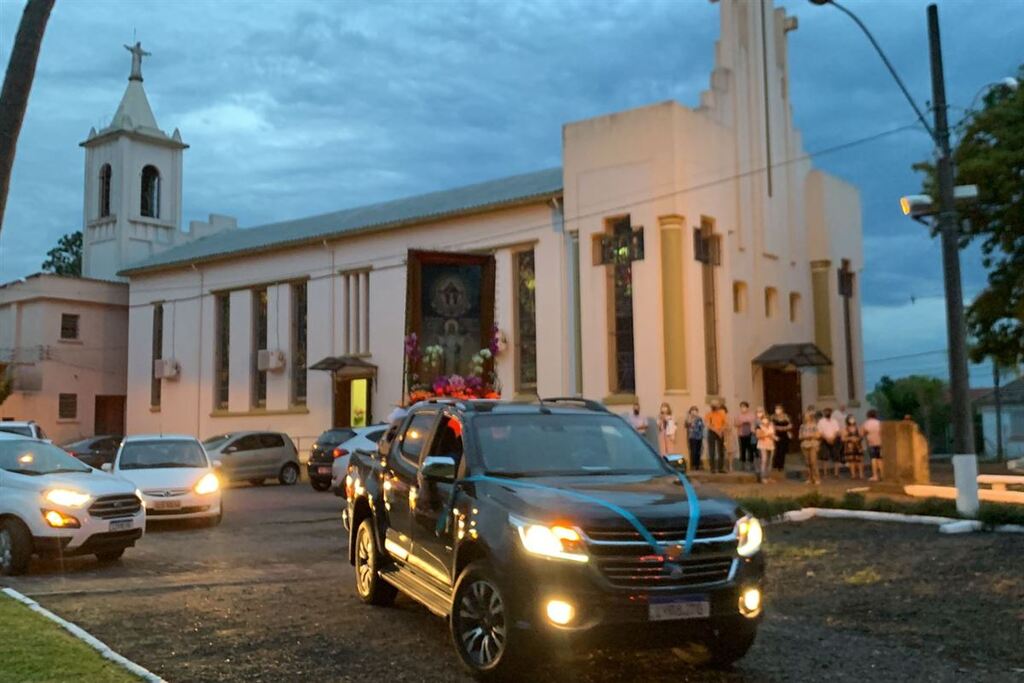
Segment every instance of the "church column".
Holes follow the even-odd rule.
[[[369,279],[370,271],[366,270],[358,274],[358,278],[360,283],[359,289],[360,313],[359,336],[359,349],[361,353],[369,354],[371,353],[369,337]]]
[[[663,316],[664,376],[666,392],[685,391],[687,386],[686,368],[685,323],[684,297],[683,246],[684,220],[682,216],[672,215],[659,217],[661,242],[661,277]]]
[[[815,343],[821,351],[833,361],[833,365],[818,369],[817,381],[818,397],[834,397],[834,386],[833,371],[835,360],[833,353],[830,292],[831,262],[826,259],[812,261],[811,266]]]

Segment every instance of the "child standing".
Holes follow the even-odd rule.
[[[801,447],[808,470],[808,484],[821,484],[818,469],[818,454],[821,447],[821,438],[817,426],[815,414],[811,409],[805,413],[799,432],[799,438]]]
[[[842,434],[843,453],[850,472],[851,479],[863,479],[863,434],[857,424],[856,416],[848,415]]]
[[[695,470],[699,470],[701,466],[701,459],[705,428],[704,422],[699,413],[698,406],[691,406],[686,418],[685,423],[689,445],[690,465],[691,469]]]
[[[675,446],[675,439],[677,428],[672,412],[671,406],[667,403],[662,403],[660,407],[658,422],[659,444],[662,456],[665,456],[676,453]]]
[[[769,475],[777,438],[774,426],[769,418],[762,414],[761,420],[756,432],[757,444],[760,455],[760,473],[761,483],[770,482]]]

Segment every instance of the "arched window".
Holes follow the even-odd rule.
[[[140,211],[142,216],[159,218],[160,196],[160,175],[158,170],[155,166],[147,165],[142,169],[141,184],[141,196]]]
[[[110,199],[112,171],[110,164],[105,164],[100,168],[99,183],[99,218],[110,216]]]

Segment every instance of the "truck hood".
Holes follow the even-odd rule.
[[[122,494],[134,494],[135,486],[127,480],[96,470],[90,472],[74,473],[60,473],[31,476],[8,472],[4,473],[6,483],[24,490],[32,490],[43,491],[56,488],[64,488],[82,492],[94,497]]]
[[[190,489],[202,476],[213,470],[207,467],[183,468],[165,468],[143,469],[117,470],[117,475],[131,482],[141,490],[158,489]]]
[[[530,478],[499,480],[491,478],[477,482],[480,494],[486,495],[513,514],[537,521],[570,523],[576,526],[629,530],[633,528],[624,516],[599,501],[624,509],[636,517],[650,530],[677,528],[689,520],[690,506],[684,487],[674,474],[661,475],[616,475]],[[698,500],[701,525],[732,523],[743,514],[737,504],[713,490],[694,485]]]

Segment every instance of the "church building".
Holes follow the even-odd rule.
[[[852,186],[813,167],[792,124],[786,36],[798,23],[771,3],[721,0],[721,32],[709,86],[694,109],[669,101],[563,125],[562,166],[386,202],[242,229],[224,215],[181,229],[183,138],[160,131],[142,86],[142,48],[136,45],[128,89],[111,125],[86,139],[85,276],[128,282],[127,432],[187,433],[203,437],[234,430],[275,429],[289,433],[303,452],[325,428],[379,422],[398,404],[427,395],[530,397],[582,395],[624,412],[636,401],[649,416],[667,401],[677,415],[718,398],[732,409],[743,399],[754,405],[784,404],[793,416],[806,404],[859,406],[864,397],[858,275],[863,267],[859,194]]]

